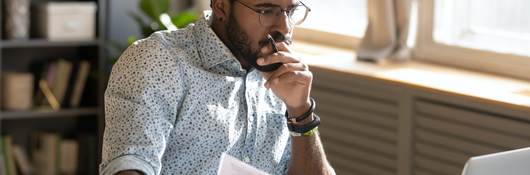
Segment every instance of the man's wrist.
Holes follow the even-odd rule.
[[[294,123],[292,124],[297,125],[304,125],[309,123],[314,120],[314,118],[313,114],[310,114],[310,116],[301,121]]]
[[[303,114],[311,108],[311,102],[309,98],[306,103],[303,105],[299,107],[291,107],[287,106],[287,111],[289,115],[288,117],[290,118],[302,115]]]
[[[294,137],[298,137],[302,136],[307,137],[311,137],[317,134],[318,130],[318,127],[316,127],[304,133],[299,133],[291,131],[290,130],[290,135]]]
[[[294,120],[295,119],[289,120],[287,122],[287,126],[290,132],[299,133],[305,133],[319,126],[320,122],[320,118],[316,115],[311,115],[315,118],[313,120],[308,123],[304,124],[300,124],[292,120]]]
[[[287,121],[287,125],[290,131],[292,132],[299,133],[303,133],[307,132],[316,127],[320,124],[320,120],[318,116],[314,115],[314,112],[316,107],[316,103],[314,99],[310,97],[309,107],[304,113],[298,116],[294,115],[296,116],[291,115],[287,110],[285,116]]]
[[[308,110],[307,108],[304,113],[299,115],[294,115],[294,116],[287,111],[286,112],[285,116],[288,121],[291,125],[301,125],[309,123],[314,120],[313,114],[316,107],[315,100],[312,98],[310,98]]]

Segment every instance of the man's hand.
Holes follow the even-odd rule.
[[[307,65],[301,62],[300,58],[294,55],[287,44],[283,42],[275,43],[278,49],[278,53],[271,54],[272,50],[270,46],[262,48],[261,52],[264,57],[258,58],[257,63],[260,65],[266,65],[276,63],[281,63],[284,65],[272,72],[263,72],[263,75],[267,80],[264,87],[271,89],[287,106],[290,116],[299,116],[309,110],[310,104],[310,99],[309,99],[313,76]]]

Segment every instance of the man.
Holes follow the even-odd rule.
[[[335,174],[327,161],[317,131],[319,119],[313,112],[315,103],[310,97],[312,74],[289,47],[294,25],[302,23],[310,10],[303,2],[292,0],[211,0],[212,14],[204,17],[195,24],[181,30],[157,32],[148,38],[137,42],[128,48],[114,66],[105,96],[106,126],[104,136],[102,161],[100,174],[216,174],[222,152],[233,156],[261,170],[271,174]],[[270,34],[275,39],[278,52],[274,52],[266,37]],[[281,63],[280,68],[273,70],[269,67],[275,63]]]

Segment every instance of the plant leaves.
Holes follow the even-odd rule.
[[[127,40],[127,44],[130,45],[134,43],[136,40],[137,42],[137,37],[133,35],[132,35],[128,37]]]
[[[171,16],[171,20],[176,27],[179,28],[183,28],[187,26],[188,24],[193,22],[197,20],[198,17],[197,16],[195,12],[191,11],[184,11],[172,17]]]
[[[140,0],[139,5],[141,10],[154,21],[158,21],[160,14],[165,13],[169,10],[170,0]]]

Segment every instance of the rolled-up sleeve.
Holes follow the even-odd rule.
[[[114,66],[110,77],[108,86],[105,92],[105,126],[102,149],[102,162],[100,166],[100,175],[110,175],[125,170],[136,170],[148,175],[160,174],[161,168],[161,160],[165,150],[167,141],[176,119],[181,93],[180,77],[173,59],[168,59],[171,55],[160,37],[155,34],[149,38],[138,42],[130,46],[122,55]]]
[[[104,167],[100,173],[100,174],[105,175],[112,175],[124,170],[134,170],[142,172],[143,174],[150,175],[155,174],[154,170],[150,163],[137,157],[136,155],[123,155],[123,156],[116,158],[111,161]]]

